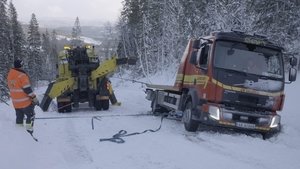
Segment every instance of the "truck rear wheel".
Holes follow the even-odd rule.
[[[109,108],[109,100],[100,100],[100,104],[102,105],[103,110],[108,110]]]
[[[102,110],[108,110],[109,108],[109,100],[95,100],[94,106],[97,111],[104,109]]]
[[[57,108],[59,113],[70,112],[72,112],[72,106],[71,102],[58,102],[57,104]]]
[[[182,121],[183,119],[184,126],[187,131],[193,132],[197,131],[199,124],[198,122],[192,119],[193,110],[192,106],[192,102],[190,101],[188,101],[185,107],[185,109],[183,113],[183,117]]]

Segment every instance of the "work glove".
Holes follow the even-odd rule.
[[[32,99],[32,103],[35,105],[39,106],[40,105],[39,101],[35,95]]]

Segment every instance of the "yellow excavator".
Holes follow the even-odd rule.
[[[100,63],[99,59],[95,52],[94,46],[86,45],[82,47],[77,47],[65,46],[63,51],[60,52],[58,58],[58,74],[56,80],[50,83],[45,93],[40,105],[43,111],[47,111],[52,100],[56,98],[57,104],[57,109],[59,113],[67,112],[71,112],[72,108],[78,108],[80,103],[89,102],[89,107],[93,107],[97,110],[109,110],[109,100],[114,105],[120,104],[117,100],[114,94],[111,83],[107,76],[115,71],[118,66],[125,64],[133,65],[137,62],[135,58],[118,58],[115,56]]]

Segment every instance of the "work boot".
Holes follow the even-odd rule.
[[[32,124],[25,124],[25,125],[27,132],[32,133],[33,133],[33,128]]]
[[[19,128],[24,127],[22,123],[16,123],[15,126]]]

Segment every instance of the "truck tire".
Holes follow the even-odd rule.
[[[72,103],[70,102],[68,102],[64,105],[66,105],[65,110],[65,112],[72,112]]]
[[[57,102],[57,110],[59,113],[63,113],[64,111],[63,102]]]
[[[72,106],[71,102],[58,102],[57,104],[57,108],[59,113],[70,112],[72,112]]]
[[[108,110],[109,108],[109,100],[100,100],[100,104],[102,105],[103,110]]]
[[[190,101],[188,101],[185,107],[185,109],[183,113],[183,118],[182,118],[184,125],[185,129],[188,131],[193,132],[197,131],[199,124],[198,122],[192,119],[192,114],[194,110],[193,110],[192,106],[192,102]]]
[[[101,101],[99,100],[95,100],[94,105],[95,109],[98,111],[100,111],[102,108]]]
[[[264,133],[261,133],[262,135],[263,140],[267,140],[273,137],[275,137],[280,133],[281,129],[281,124],[279,124],[279,127],[277,131],[268,132]]]

